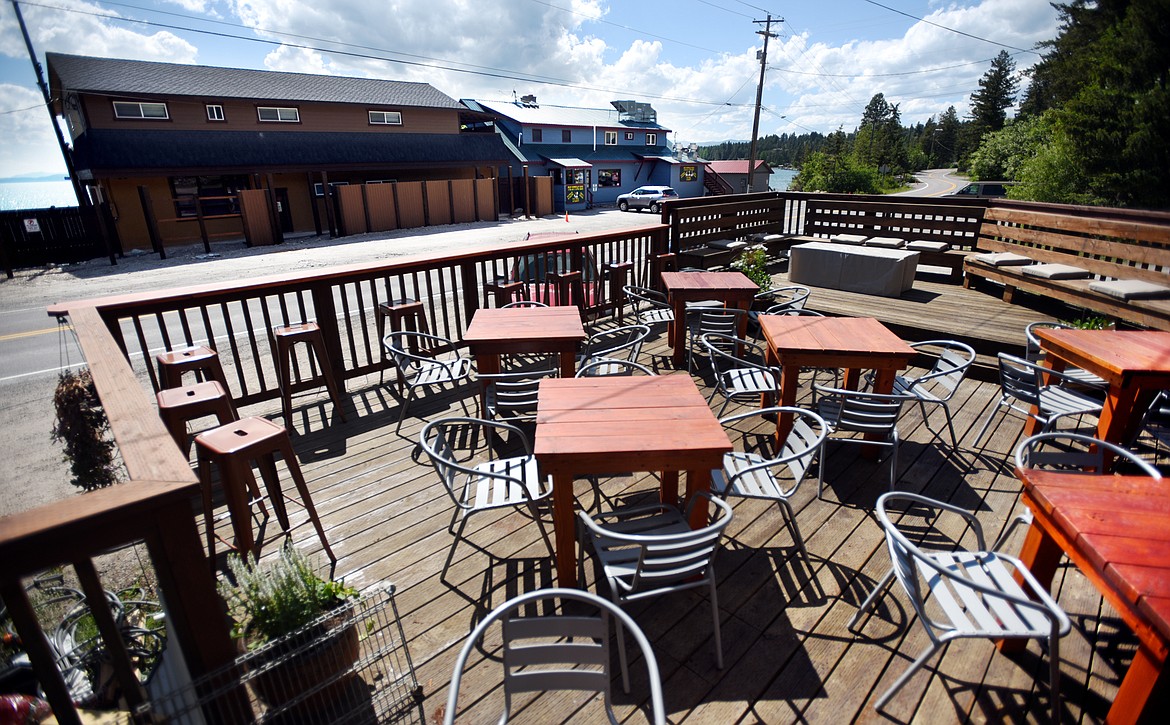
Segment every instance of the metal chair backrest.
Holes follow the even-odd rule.
[[[998,353],[998,362],[1002,392],[1007,396],[1018,400],[1027,405],[1040,406],[1040,391],[1042,384],[1041,375],[1045,370],[1041,365],[1004,353]]]
[[[637,324],[601,331],[590,336],[584,343],[581,356],[583,362],[601,358],[620,360],[636,361],[640,352],[643,343],[650,333],[650,327],[643,324]]]
[[[825,442],[828,434],[828,425],[822,417],[814,412],[796,407],[777,406],[765,408],[726,417],[720,420],[725,429],[737,422],[751,419],[770,420],[781,414],[789,413],[793,415],[791,431],[778,452],[774,455],[763,453],[774,447],[774,426],[763,425],[763,433],[744,433],[740,437],[745,444],[736,448],[745,453],[755,452],[764,459],[737,470],[728,483],[729,487],[739,479],[748,479],[761,469],[772,469],[785,466],[792,472],[792,485],[780,490],[780,496],[790,496],[798,488]],[[758,439],[758,443],[751,443],[749,437]],[[777,484],[783,485],[780,478],[775,478]]]
[[[540,301],[530,300],[520,300],[508,303],[502,306],[501,309],[516,308],[545,308],[550,306]]]
[[[1107,451],[1118,460],[1112,465],[1117,466],[1117,461],[1124,461],[1140,470],[1142,474],[1161,481],[1162,476],[1158,469],[1132,451],[1117,445],[1088,436],[1072,433],[1053,432],[1035,435],[1024,439],[1015,449],[1015,458],[1018,468],[1025,469],[1058,470],[1069,473],[1100,474],[1105,472],[1105,455]]]
[[[489,461],[497,458],[495,448],[488,439],[488,435],[494,431],[509,433],[509,441],[518,439],[522,442],[525,460],[532,457],[531,446],[527,438],[519,428],[506,423],[466,417],[455,417],[436,420],[425,425],[420,434],[420,445],[432,463],[449,496],[459,508],[468,509],[473,506],[463,499],[458,479],[461,474],[497,478],[509,485],[515,485],[524,490],[524,483],[519,477],[479,470],[464,463],[469,462],[470,454],[461,460],[457,450],[476,451],[482,446],[487,449]]]
[[[768,309],[764,314],[774,314],[790,316],[799,316],[824,317],[824,314],[816,311],[805,308],[793,308],[789,307],[784,303],[780,304]]]
[[[506,722],[511,712],[513,696],[520,693],[547,691],[581,691],[602,693],[607,715],[613,724],[618,722],[612,708],[610,661],[610,624],[614,620],[630,633],[640,650],[646,667],[650,692],[650,720],[657,725],[663,725],[666,721],[657,662],[651,646],[640,628],[620,607],[591,593],[575,589],[544,589],[521,595],[507,601],[484,618],[468,636],[454,666],[443,723],[451,725],[455,722],[462,675],[468,659],[491,626],[500,620],[503,643],[503,669],[504,711],[499,722]],[[554,599],[582,602],[598,610],[597,615],[580,613],[537,616],[515,616],[524,610],[545,610]],[[627,662],[621,658],[620,666],[626,681]]]
[[[839,403],[839,409],[835,420],[829,422],[835,430],[890,436],[895,430],[903,403],[914,398],[908,395],[888,394],[880,394],[816,385],[819,395],[830,396]]]
[[[739,335],[740,320],[746,316],[747,312],[740,309],[708,307],[697,307],[689,309],[687,313],[688,322],[692,335],[697,336],[709,333],[715,333],[734,337]]]
[[[967,344],[951,340],[931,340],[911,344],[910,346],[918,350],[933,348],[939,348],[935,363],[929,372],[916,380],[914,386],[931,388],[939,400],[949,400],[954,394],[976,357],[974,349]]]
[[[442,361],[437,357],[445,353],[453,352],[457,349],[454,342],[444,337],[418,332],[404,330],[390,332],[383,339],[383,345],[401,373],[408,376],[412,375],[424,367],[439,365],[454,369],[453,361]]]
[[[768,314],[777,314],[783,310],[804,308],[810,295],[811,291],[808,287],[797,285],[772,288],[756,294],[756,299],[766,301],[775,300],[768,308]]]
[[[1043,360],[1045,356],[1040,344],[1040,340],[1035,331],[1039,329],[1072,329],[1071,325],[1058,322],[1039,321],[1030,323],[1026,326],[1025,331],[1026,340],[1025,359],[1031,362],[1039,362]]]
[[[539,382],[543,379],[556,376],[559,371],[555,369],[485,374],[480,374],[479,379],[487,384],[485,398],[488,416],[494,419],[519,420],[534,420],[536,415]]]
[[[583,365],[577,370],[575,377],[579,378],[586,377],[615,376],[630,376],[642,374],[652,376],[657,375],[654,371],[644,365],[628,360],[613,360],[605,358],[597,358]]]
[[[624,285],[623,290],[624,295],[633,302],[634,309],[636,314],[641,314],[652,309],[671,310],[667,296],[661,292],[650,288],[634,285]]]

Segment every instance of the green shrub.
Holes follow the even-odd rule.
[[[767,259],[766,248],[759,246],[753,246],[745,249],[737,260],[731,263],[731,268],[740,271],[759,286],[762,291],[771,288],[772,282],[771,276],[767,269]]]
[[[78,373],[67,371],[60,374],[54,397],[56,420],[51,434],[54,441],[64,443],[63,459],[69,463],[73,476],[71,483],[88,491],[109,486],[118,481],[114,460],[114,442],[108,438],[109,424],[89,371],[84,370]]]

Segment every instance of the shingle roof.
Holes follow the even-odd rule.
[[[529,162],[541,163],[550,158],[576,158],[595,165],[606,162],[621,162],[642,161],[644,156],[656,158],[660,155],[667,155],[667,150],[657,147],[637,147],[637,152],[629,147],[598,145],[595,150],[591,145],[561,144],[525,144],[519,147],[520,151]]]
[[[75,161],[78,169],[102,172],[118,170],[189,169],[233,168],[250,171],[278,167],[304,169],[331,166],[357,165],[373,168],[416,166],[494,165],[507,163],[509,154],[497,134],[391,134],[331,132],[181,131],[91,129],[75,141]]]
[[[66,90],[134,96],[154,95],[374,104],[416,107],[461,109],[461,104],[425,83],[189,65],[91,57],[50,53],[46,56],[51,82]]]
[[[463,99],[465,104],[512,120],[523,125],[590,127],[595,126],[601,128],[635,128],[663,132],[670,131],[658,123],[638,122],[619,119],[619,112],[615,109],[562,107],[552,106],[531,107],[513,103]]]

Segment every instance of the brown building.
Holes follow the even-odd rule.
[[[183,244],[205,239],[243,237],[245,220],[241,218],[241,191],[266,188],[272,224],[283,233],[335,231],[341,216],[331,191],[341,185],[412,182],[409,199],[425,198],[436,182],[494,178],[496,169],[508,160],[507,150],[496,134],[462,132],[476,114],[428,84],[419,83],[98,58],[48,53],[47,66],[57,113],[65,119],[72,138],[74,160],[80,180],[109,218],[123,248],[149,248],[154,244]],[[481,185],[476,185],[477,209],[490,207],[478,195]]]

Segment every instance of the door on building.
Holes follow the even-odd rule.
[[[275,193],[276,203],[282,231],[285,233],[290,233],[294,231],[293,221],[287,188],[276,188]]]

